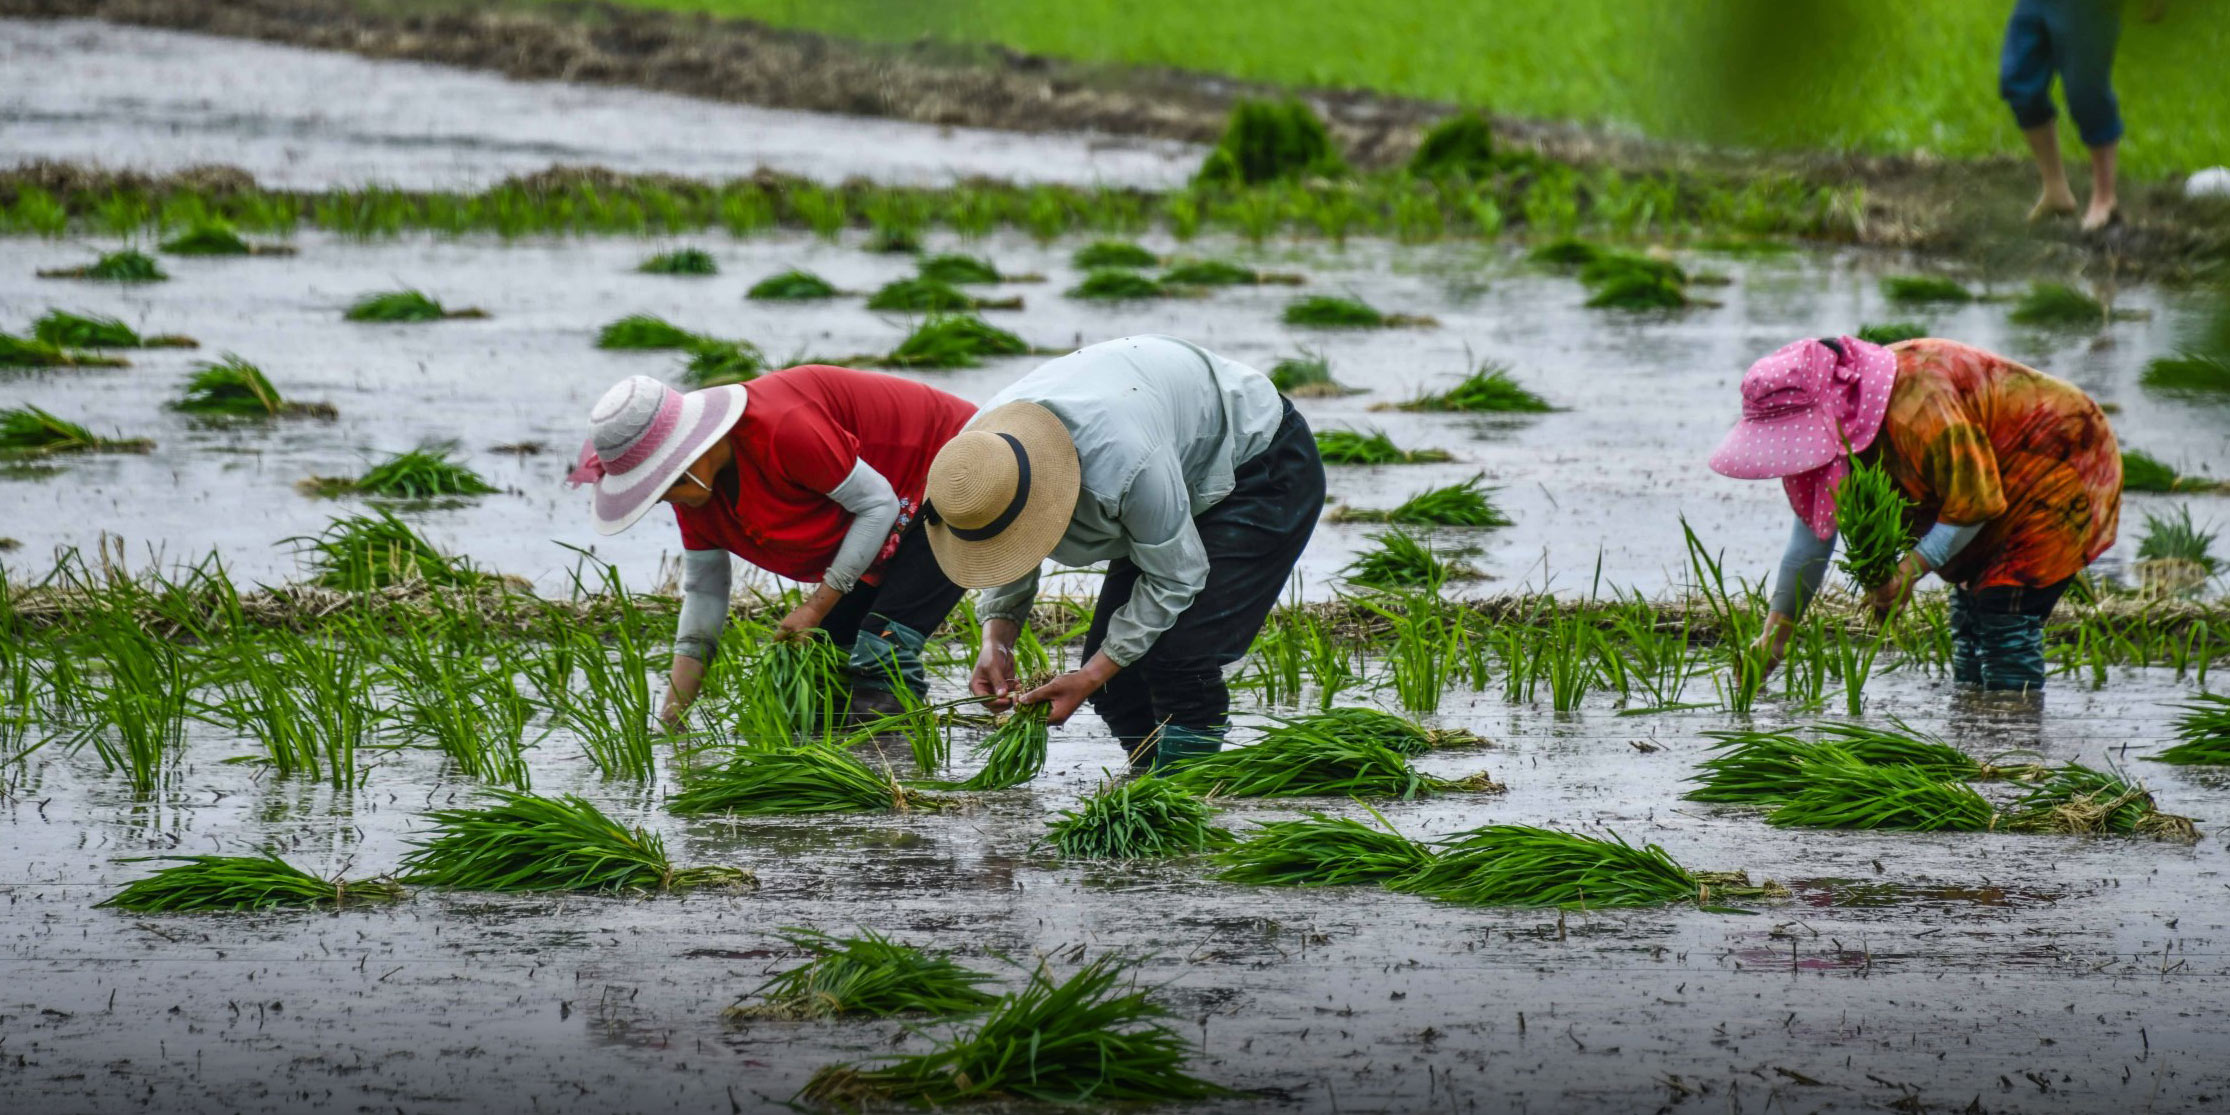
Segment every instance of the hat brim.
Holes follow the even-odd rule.
[[[747,394],[744,385],[728,385],[691,392],[684,396],[681,415],[666,444],[641,465],[625,473],[607,473],[596,482],[592,502],[592,522],[599,535],[620,534],[642,518],[677,481],[684,470],[734,427],[746,408]]]
[[[1713,471],[1730,478],[1750,480],[1779,478],[1804,473],[1828,464],[1843,452],[1843,442],[1828,426],[1818,410],[1807,410],[1774,419],[1743,419],[1727,434],[1708,462]]]
[[[1028,456],[1031,475],[1030,491],[1013,522],[993,537],[973,541],[959,537],[943,522],[929,522],[924,526],[934,557],[949,580],[962,588],[977,589],[1007,585],[1038,569],[1059,542],[1072,522],[1080,488],[1080,465],[1070,431],[1053,412],[1034,402],[1016,401],[978,415],[965,430],[1013,435]]]

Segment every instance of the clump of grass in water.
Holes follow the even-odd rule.
[[[1450,453],[1441,449],[1404,450],[1398,447],[1386,433],[1376,429],[1366,432],[1349,429],[1331,429],[1316,432],[1315,439],[1320,457],[1327,464],[1375,465],[1444,462],[1454,459]]]
[[[125,358],[67,351],[59,345],[39,339],[25,339],[0,332],[0,367],[27,368],[70,367],[126,367],[131,364]]]
[[[37,339],[58,347],[81,348],[196,348],[199,344],[193,338],[174,334],[142,335],[120,319],[78,314],[53,308],[33,324],[33,333]]]
[[[1510,526],[1511,520],[1492,504],[1482,476],[1476,476],[1461,484],[1432,489],[1419,493],[1391,510],[1366,509],[1341,507],[1332,514],[1333,521],[1362,522],[1381,522],[1399,525],[1482,527]]]
[[[1264,285],[1303,285],[1306,277],[1296,274],[1259,271],[1222,260],[1184,260],[1171,263],[1159,278],[1166,285],[1195,286]]]
[[[668,808],[681,816],[720,813],[739,815],[805,814],[843,812],[897,812],[938,808],[937,799],[909,791],[887,772],[878,773],[853,755],[831,746],[811,743],[794,746],[755,746],[738,751],[726,763],[688,775],[683,790],[668,802]]]
[[[700,338],[690,349],[679,378],[693,390],[749,382],[767,369],[767,361],[762,351],[747,342]]]
[[[407,289],[363,295],[344,312],[344,320],[379,323],[407,323],[454,319],[484,319],[490,315],[479,307],[449,311],[438,301],[418,290]]]
[[[2156,358],[2147,365],[2141,376],[2141,384],[2147,388],[2174,394],[2210,396],[2230,394],[2230,358],[2206,353],[2184,353],[2176,356]]]
[[[639,273],[684,276],[711,276],[719,273],[718,263],[711,253],[700,248],[686,247],[655,254],[640,263],[636,269]]]
[[[959,965],[946,954],[936,954],[892,940],[872,930],[861,929],[859,936],[838,938],[815,930],[789,929],[780,933],[782,939],[812,956],[807,963],[774,976],[745,996],[760,1002],[730,1006],[725,1013],[731,1018],[821,1019],[845,1016],[881,1018],[914,1014],[949,1016],[977,1013],[997,1002],[999,997],[980,986],[992,982],[993,977]]]
[[[481,582],[485,577],[462,560],[443,554],[393,515],[383,510],[374,515],[334,518],[318,536],[289,538],[286,542],[304,544],[299,548],[310,556],[315,585],[358,592],[400,584],[420,583],[437,586],[467,586]]]
[[[986,356],[1026,355],[1032,350],[1018,335],[990,325],[979,318],[963,315],[948,315],[931,318],[918,327],[888,355],[887,362],[898,367],[939,368],[974,367]]]
[[[1507,365],[1489,362],[1483,364],[1457,385],[1444,392],[1424,394],[1396,405],[1396,409],[1421,412],[1512,413],[1545,413],[1555,409],[1542,398],[1515,382]]]
[[[1339,707],[1317,713],[1280,719],[1265,731],[1265,738],[1291,734],[1325,736],[1374,742],[1409,758],[1442,749],[1485,746],[1486,740],[1467,730],[1429,728],[1397,715],[1366,707]]]
[[[39,456],[70,452],[148,452],[154,444],[146,439],[111,439],[98,437],[85,427],[65,420],[39,407],[27,405],[19,408],[0,409],[0,456]]]
[[[186,392],[171,406],[178,411],[209,418],[335,417],[337,412],[330,403],[295,403],[282,397],[261,369],[234,353],[225,353],[217,362],[200,362],[186,380]]]
[[[1295,98],[1278,101],[1243,98],[1234,104],[1224,133],[1194,176],[1195,184],[1230,187],[1253,185],[1285,179],[1342,177],[1349,169],[1324,124],[1311,107]]]
[[[2198,694],[2194,703],[2180,706],[2183,712],[2177,721],[2177,735],[2181,742],[2149,758],[2154,761],[2183,765],[2230,765],[2230,695]]]
[[[1327,328],[1374,328],[1436,325],[1436,320],[1428,316],[1384,313],[1358,300],[1325,295],[1315,295],[1298,299],[1287,305],[1281,319],[1288,325]]]
[[[1120,990],[1126,972],[1119,956],[1098,958],[1058,984],[1041,965],[1023,990],[1001,998],[976,1024],[942,1039],[928,1052],[896,1057],[873,1069],[843,1063],[820,1070],[798,1094],[811,1102],[855,1105],[884,1100],[938,1108],[967,1101],[1012,1098],[1045,1103],[1111,1105],[1179,1102],[1224,1097],[1230,1091],[1185,1072],[1191,1043],[1163,1020],[1168,1013],[1137,989]]]
[[[878,289],[868,300],[867,307],[872,310],[923,313],[943,313],[995,309],[1021,309],[1023,304],[1020,298],[989,300],[975,298],[951,284],[940,280],[916,277],[895,280]]]
[[[1500,793],[1504,788],[1483,772],[1463,779],[1445,780],[1414,771],[1403,754],[1368,738],[1354,738],[1318,727],[1289,724],[1290,731],[1267,735],[1253,746],[1226,750],[1187,760],[1162,776],[1180,788],[1208,796],[1275,798],[1311,796],[1391,797],[1407,800],[1442,792]]]
[[[1427,131],[1408,163],[1410,174],[1422,178],[1435,178],[1460,175],[1478,179],[1491,175],[1495,166],[1494,138],[1491,126],[1483,113],[1473,110],[1453,114],[1438,121]]]
[[[1153,268],[1161,261],[1150,251],[1135,243],[1124,241],[1102,240],[1087,245],[1077,250],[1071,257],[1072,264],[1079,270],[1124,269]]]
[[[1891,580],[1912,541],[1905,518],[1913,505],[1879,461],[1855,459],[1835,492],[1836,527],[1844,546],[1838,564],[1865,591],[1870,592]]]
[[[1049,824],[1047,839],[1064,857],[1084,859],[1129,860],[1192,855],[1230,844],[1231,833],[1212,824],[1213,811],[1205,802],[1157,776],[1149,775],[1129,780],[1105,779],[1098,791],[1082,800],[1077,810],[1064,810]]]
[[[1996,816],[1988,801],[1966,784],[1943,779],[1923,769],[1905,766],[1876,766],[1853,762],[1827,762],[1808,765],[1802,785],[1765,818],[1774,826],[1850,829],[1888,829],[1914,831],[1988,831],[1995,826]]]
[[[1085,300],[1102,300],[1109,301],[1150,299],[1168,296],[1172,292],[1160,282],[1139,272],[1117,268],[1103,268],[1090,271],[1082,281],[1065,292],[1067,297]]]
[[[1046,761],[1050,730],[1048,720],[1051,709],[1049,704],[1016,706],[973,750],[984,754],[985,764],[976,774],[963,781],[925,783],[935,789],[986,791],[1007,789],[1024,784],[1041,772]]]
[[[2002,825],[2012,831],[2086,835],[2138,835],[2186,841],[2196,840],[2197,830],[2190,818],[2159,812],[2151,794],[2143,786],[2116,770],[2100,771],[2075,763],[2065,764],[2013,804]]]
[[[992,262],[983,258],[954,253],[926,256],[917,262],[917,275],[924,280],[956,285],[971,284],[991,284],[1013,281],[1003,275]]]
[[[1881,292],[1889,301],[1907,304],[1945,303],[1964,303],[1972,301],[1974,297],[1962,284],[1947,278],[1923,275],[1885,276],[1880,283]]]
[[[2102,327],[2108,320],[2107,310],[2099,300],[2064,284],[2039,282],[2034,284],[2018,300],[2009,315],[2013,322],[2023,324]]]
[[[1359,389],[1351,388],[1333,379],[1328,359],[1321,354],[1304,350],[1301,355],[1280,359],[1270,372],[1272,383],[1281,393],[1297,398],[1331,397],[1358,393]]]
[[[1584,908],[1638,907],[1704,900],[1708,886],[1654,843],[1637,849],[1615,835],[1608,839],[1524,825],[1488,825],[1461,833],[1441,842],[1438,854],[1412,873],[1389,884],[1395,889],[1453,903],[1483,906]]]
[[[1553,240],[1535,249],[1529,256],[1533,261],[1557,266],[1579,267],[1592,263],[1605,254],[1605,250],[1591,243],[1574,238],[1566,237]]]
[[[668,858],[659,835],[621,825],[586,800],[571,794],[549,799],[518,791],[490,789],[497,804],[485,808],[438,810],[429,815],[436,828],[431,839],[417,842],[401,863],[402,881],[415,885],[498,892],[658,892],[710,886],[755,886],[751,873],[724,865],[677,869]]]
[[[2217,532],[2203,530],[2195,525],[2188,506],[2178,508],[2173,516],[2146,513],[2145,532],[2140,541],[2137,556],[2142,561],[2164,561],[2188,563],[2210,576],[2219,569],[2219,561],[2211,552],[2211,544],[2217,536]]]
[[[1926,327],[1914,322],[1888,322],[1863,325],[1855,335],[1859,340],[1886,346],[1931,335]]]
[[[836,288],[815,274],[803,270],[793,269],[761,280],[748,289],[746,297],[755,300],[782,301],[802,301],[832,298],[840,294]]]
[[[343,907],[353,902],[396,900],[404,896],[401,886],[387,879],[348,882],[341,879],[321,879],[285,862],[271,851],[259,856],[210,855],[139,857],[122,862],[177,862],[130,884],[96,905],[140,913],[171,913],[221,911],[251,911],[280,908]]]
[[[1394,530],[1369,535],[1376,548],[1363,552],[1341,570],[1342,578],[1359,587],[1383,589],[1436,588],[1454,579],[1473,579],[1479,576],[1478,570],[1463,561],[1444,558],[1429,545],[1404,531]]]
[[[1216,856],[1221,881],[1247,885],[1315,887],[1366,884],[1392,884],[1427,867],[1436,855],[1430,847],[1399,835],[1384,817],[1372,812],[1380,827],[1310,811],[1300,820],[1256,822],[1256,829],[1242,842]]]
[[[1667,261],[1620,253],[1603,253],[1583,267],[1580,279],[1593,291],[1586,304],[1590,308],[1633,310],[1679,309],[1694,304],[1686,292],[1687,276],[1678,266]]]
[[[242,256],[252,254],[253,250],[231,225],[220,221],[205,220],[196,222],[184,231],[160,243],[159,249],[166,254],[194,256]]]
[[[149,282],[164,281],[169,278],[154,258],[136,250],[127,249],[102,255],[93,264],[71,268],[43,270],[36,273],[43,278],[66,278],[121,282]]]
[[[635,314],[610,322],[600,329],[595,346],[604,349],[627,350],[649,350],[690,349],[705,339],[653,315]]]
[[[2181,475],[2172,467],[2141,450],[2124,450],[2121,455],[2124,491],[2159,492],[2207,492],[2225,487],[2222,483],[2203,478]]]
[[[312,495],[331,496],[351,494],[410,500],[485,495],[501,491],[469,468],[451,459],[449,447],[434,446],[415,449],[393,455],[356,478],[312,477],[301,486]]]

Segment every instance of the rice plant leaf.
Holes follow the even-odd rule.
[[[402,888],[391,880],[346,881],[322,879],[292,866],[268,850],[258,856],[205,855],[138,857],[123,862],[175,862],[170,866],[133,882],[96,905],[140,913],[166,913],[261,910],[278,908],[341,907],[351,903],[402,898]]]
[[[417,885],[504,892],[576,891],[609,893],[681,890],[704,886],[756,886],[751,873],[724,865],[678,869],[667,858],[661,837],[641,829],[624,827],[586,800],[572,795],[546,798],[519,791],[490,789],[495,804],[484,808],[439,810],[428,815],[435,828],[429,838],[415,843],[402,862],[401,880]]]
[[[1437,854],[1413,872],[1389,884],[1395,889],[1460,904],[1487,906],[1586,908],[1634,907],[1698,901],[1704,893],[1702,881],[1654,843],[1637,849],[1613,834],[1607,839],[1524,825],[1486,825],[1437,842]]]
[[[1425,868],[1436,857],[1431,847],[1399,835],[1381,816],[1377,827],[1354,820],[1309,811],[1301,820],[1259,822],[1243,842],[1216,855],[1220,879],[1237,884],[1310,887],[1367,884],[1392,884]]]
[[[872,930],[862,929],[856,937],[836,937],[816,930],[791,928],[781,932],[782,939],[809,956],[808,962],[770,978],[725,1012],[733,1018],[817,1019],[846,1016],[882,1018],[903,1015],[955,1016],[980,1012],[998,1001],[998,996],[982,987],[994,978],[954,962],[949,956],[894,941]]]
[[[1230,844],[1231,833],[1212,824],[1213,810],[1203,801],[1159,776],[1148,775],[1132,779],[1108,778],[1074,810],[1064,810],[1050,822],[1046,839],[1066,858],[1128,860],[1190,855]]]

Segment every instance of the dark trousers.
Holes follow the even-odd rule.
[[[863,630],[897,646],[899,672],[912,684],[920,673],[918,656],[922,640],[940,626],[965,591],[948,579],[935,559],[919,520],[903,531],[897,550],[879,571],[880,585],[861,583],[839,600],[820,625],[836,646],[852,651]],[[858,680],[873,687],[889,687],[884,662],[862,660],[883,655],[855,656],[855,672],[861,674]],[[892,624],[903,626],[904,632],[893,632]]]
[[[2054,73],[2058,74],[2063,95],[2085,146],[2096,148],[2117,142],[2124,130],[2110,77],[2120,29],[2120,0],[2017,0],[2001,50],[2000,93],[2013,112],[2018,126],[2025,130],[2050,123],[2057,117],[2050,93]]]
[[[1322,512],[1327,483],[1311,430],[1288,400],[1282,422],[1271,444],[1237,470],[1233,492],[1193,519],[1211,565],[1206,584],[1193,602],[1136,662],[1116,674],[1092,699],[1095,709],[1130,754],[1138,755],[1145,739],[1163,722],[1198,731],[1219,731],[1227,726],[1230,698],[1221,670],[1244,656],[1282,594]],[[1104,641],[1112,613],[1130,599],[1140,573],[1128,560],[1111,562],[1083,649],[1087,659]]]
[[[2044,623],[2072,581],[2064,581],[2046,587],[1998,586],[1977,590],[1955,587],[1950,602],[1950,622],[1953,638],[1953,674],[1955,681],[1997,691],[2041,690],[2045,686],[2046,670],[2042,638]]]

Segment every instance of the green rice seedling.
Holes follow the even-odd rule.
[[[1405,531],[1396,529],[1369,535],[1376,548],[1363,552],[1341,570],[1342,577],[1351,584],[1367,588],[1388,589],[1426,588],[1436,589],[1450,580],[1475,578],[1480,575],[1478,569],[1459,559],[1446,558],[1428,544]]]
[[[693,247],[685,247],[658,253],[642,261],[636,268],[639,273],[681,276],[710,276],[719,274],[719,264],[709,251]]]
[[[1964,303],[1972,301],[1974,297],[1962,284],[1947,278],[1923,275],[1885,276],[1880,283],[1881,292],[1889,301],[1905,304],[1945,303]]]
[[[329,497],[361,495],[404,500],[422,500],[490,494],[501,491],[467,467],[450,459],[451,446],[428,446],[396,454],[354,478],[313,476],[297,485],[308,494]]]
[[[317,537],[298,536],[284,541],[299,544],[299,551],[307,555],[313,570],[313,584],[360,593],[392,585],[420,583],[437,586],[466,586],[479,583],[484,576],[462,560],[445,555],[386,510],[380,510],[369,516],[335,517]]]
[[[947,706],[931,706],[913,692],[892,664],[888,680],[889,691],[898,699],[902,711],[860,723],[847,740],[847,744],[871,742],[890,734],[901,736],[907,744],[918,774],[925,777],[932,776],[949,762],[951,753],[950,720],[941,714]]]
[[[2009,316],[2014,323],[2022,324],[2078,327],[2101,327],[2109,320],[2106,309],[2100,301],[2065,284],[2045,282],[2036,282],[2017,300]]]
[[[1350,429],[1330,429],[1316,432],[1315,438],[1320,458],[1327,464],[1373,465],[1447,462],[1453,459],[1453,455],[1441,449],[1404,450],[1395,445],[1390,436],[1375,428],[1367,432]]]
[[[1544,413],[1556,409],[1538,395],[1518,384],[1511,375],[1508,366],[1487,361],[1454,387],[1444,392],[1423,394],[1397,405],[1397,409],[1424,412],[1502,413]]]
[[[2159,762],[2184,765],[2230,765],[2230,695],[2202,694],[2195,696],[2195,703],[2179,706],[2184,714],[2177,719],[2177,736],[2182,742],[2148,758]]]
[[[586,800],[570,794],[550,799],[519,791],[492,789],[486,792],[496,803],[483,808],[437,810],[428,815],[434,826],[430,838],[416,842],[401,863],[401,882],[416,885],[495,892],[664,892],[711,886],[754,886],[752,874],[734,867],[712,866],[677,869],[667,857],[661,836],[621,825]]]
[[[1332,515],[1334,521],[1381,522],[1399,525],[1475,527],[1498,527],[1510,525],[1511,520],[1492,504],[1481,474],[1461,484],[1425,490],[1390,510],[1341,508]]]
[[[1660,274],[1644,270],[1620,270],[1594,286],[1586,307],[1639,311],[1678,309],[1694,304],[1687,294],[1683,284]]]
[[[1083,271],[1093,271],[1105,269],[1136,269],[1157,267],[1160,262],[1158,257],[1138,244],[1125,241],[1102,240],[1086,245],[1072,254],[1071,261],[1074,267]]]
[[[2157,358],[2148,363],[2140,378],[2141,384],[2148,389],[2176,395],[2200,397],[2216,397],[2230,395],[2230,359],[2219,355],[2192,352],[2174,356]]]
[[[338,413],[330,403],[299,403],[283,397],[260,368],[234,353],[225,353],[218,361],[197,363],[187,378],[183,395],[171,405],[175,410],[211,419],[255,419],[285,417],[311,417],[332,420]]]
[[[168,774],[182,746],[186,718],[199,675],[179,647],[125,621],[103,619],[90,633],[94,656],[103,667],[105,680],[96,683],[83,711],[87,721],[71,743],[72,750],[90,741],[108,771],[124,773],[136,796],[151,796]]]
[[[2187,563],[2210,576],[2219,568],[2219,560],[2210,551],[2218,532],[2199,529],[2194,523],[2188,506],[2181,506],[2170,516],[2146,512],[2145,532],[2140,541],[2137,555],[2140,560]]]
[[[747,342],[700,338],[689,350],[679,378],[693,390],[749,382],[768,368],[768,361],[761,350]]]
[[[1600,287],[1615,280],[1630,276],[1641,276],[1676,287],[1685,286],[1690,280],[1685,270],[1671,260],[1620,252],[1602,252],[1582,266],[1578,277],[1588,287]]]
[[[1410,874],[1389,884],[1398,890],[1465,905],[1591,909],[1650,906],[1703,900],[1705,883],[1653,843],[1636,849],[1614,834],[1608,839],[1524,825],[1489,825],[1465,831],[1440,842],[1436,855]]]
[[[998,996],[982,988],[994,977],[960,965],[944,953],[932,953],[863,928],[856,937],[836,937],[816,930],[786,929],[779,936],[811,957],[807,963],[774,976],[744,997],[759,1000],[746,1006],[741,999],[725,1013],[730,1017],[805,1020],[848,1016],[882,1018],[904,1015],[954,1016],[978,1013],[998,1001]]]
[[[349,321],[377,323],[404,323],[434,321],[448,319],[483,319],[489,316],[486,311],[478,308],[448,310],[438,301],[418,290],[406,289],[364,295],[351,304],[344,313],[344,319]]]
[[[747,706],[763,711],[767,723],[781,727],[780,740],[828,737],[844,713],[851,683],[848,653],[817,632],[804,639],[774,643],[759,651],[743,674],[738,697]]]
[[[1298,299],[1288,304],[1281,315],[1287,325],[1326,328],[1364,328],[1426,326],[1438,324],[1429,316],[1384,313],[1358,300],[1326,295],[1314,295]]]
[[[887,362],[898,367],[945,368],[977,366],[984,356],[1026,355],[1032,350],[1020,337],[968,315],[945,315],[930,318],[919,326],[888,355]]]
[[[1389,797],[1408,800],[1445,792],[1498,793],[1504,789],[1484,773],[1450,781],[1416,772],[1402,754],[1374,740],[1288,724],[1295,730],[1268,735],[1252,746],[1226,750],[1188,760],[1162,775],[1179,788],[1206,796],[1277,798],[1312,796]]]
[[[168,280],[169,276],[162,270],[154,258],[136,250],[127,249],[101,255],[93,264],[71,268],[40,270],[38,276],[44,278],[64,278],[122,282],[152,282]]]
[[[1855,334],[1858,339],[1875,344],[1887,346],[1908,340],[1927,337],[1931,334],[1927,328],[1916,322],[1900,322],[1872,323],[1864,325]]]
[[[1234,104],[1223,136],[1205,159],[1194,180],[1197,185],[1232,187],[1254,186],[1279,180],[1344,177],[1347,165],[1322,120],[1310,106],[1296,99],[1273,100],[1242,98]]]
[[[1843,551],[1837,563],[1864,592],[1871,592],[1890,581],[1913,541],[1906,522],[1912,503],[1880,462],[1861,458],[1852,460],[1851,468],[1836,490],[1836,528],[1841,536]]]
[[[1158,776],[1149,775],[1133,779],[1106,778],[1097,792],[1083,799],[1076,810],[1064,810],[1050,822],[1046,838],[1063,857],[1082,859],[1129,860],[1192,855],[1225,846],[1233,840],[1229,832],[1212,824],[1213,811],[1205,802]]]
[[[1697,764],[1697,772],[1687,780],[1698,785],[1684,796],[1691,800],[1719,803],[1765,806],[1783,804],[1808,783],[1810,770],[1818,765],[1850,761],[1833,748],[1786,731],[1706,732],[1715,742],[1712,756]]]
[[[62,419],[39,407],[26,405],[18,408],[0,409],[0,456],[16,457],[39,456],[72,452],[147,452],[154,444],[146,439],[111,439],[98,437],[84,426]]]
[[[794,269],[771,276],[756,283],[747,292],[746,297],[753,300],[774,301],[800,301],[826,299],[837,296],[839,292],[835,287],[816,275],[806,271]]]
[[[283,908],[344,907],[354,902],[399,900],[403,895],[402,887],[386,879],[355,881],[319,878],[285,862],[269,850],[258,856],[205,855],[138,857],[121,862],[172,862],[176,864],[134,881],[96,905],[145,914],[224,911],[252,911]]]
[[[1112,301],[1150,299],[1169,296],[1172,292],[1156,279],[1135,271],[1116,268],[1104,268],[1091,271],[1076,285],[1064,292],[1067,297],[1083,300]]]
[[[1389,624],[1394,643],[1385,655],[1394,688],[1405,710],[1425,714],[1437,710],[1443,693],[1458,675],[1468,637],[1463,615],[1443,602],[1437,590],[1404,590],[1378,598],[1364,597],[1355,602]]]
[[[1366,740],[1381,745],[1406,757],[1414,757],[1444,749],[1485,746],[1486,740],[1467,730],[1430,728],[1394,714],[1365,707],[1326,708],[1318,713],[1279,719],[1265,731],[1265,738],[1293,734],[1308,736],[1334,736],[1344,739]]]
[[[194,256],[242,256],[252,254],[251,246],[228,224],[218,221],[198,221],[185,230],[161,242],[158,248],[166,254]]]
[[[612,641],[609,651],[592,631],[578,630],[572,636],[578,643],[575,661],[587,688],[572,693],[559,713],[604,778],[647,782],[655,776],[655,704],[649,679],[652,671],[643,642],[622,631]]]
[[[1535,262],[1567,267],[1580,267],[1594,262],[1604,254],[1604,249],[1585,241],[1568,237],[1563,237],[1549,241],[1534,250],[1529,257]]]
[[[1303,285],[1306,277],[1298,274],[1259,271],[1222,260],[1182,260],[1171,263],[1159,278],[1164,285],[1193,286],[1266,285]]]
[[[1920,768],[1827,762],[1807,767],[1803,785],[1766,816],[1767,823],[1777,826],[1852,829],[1888,829],[1918,831],[1986,831],[1995,827],[1996,816],[1988,801],[1962,782],[1948,781]]]
[[[70,351],[56,344],[40,339],[27,339],[0,332],[0,368],[93,367],[126,367],[131,363],[123,358]]]
[[[1006,278],[990,260],[979,257],[953,253],[925,256],[916,263],[918,277],[924,280],[956,285],[977,284],[991,284],[1020,280]]]
[[[326,641],[284,634],[267,641],[236,643],[224,690],[227,701],[213,711],[236,728],[257,737],[274,772],[283,778],[299,773],[314,779],[322,777],[338,790],[358,786],[363,774],[357,751],[373,742],[377,713],[363,697],[368,685],[368,664],[358,647],[346,641]]]
[[[1494,139],[1491,126],[1482,112],[1471,110],[1456,113],[1437,121],[1426,133],[1408,163],[1409,172],[1416,177],[1428,179],[1456,176],[1484,179],[1492,175],[1495,165]]]
[[[1048,720],[1050,704],[1017,706],[972,750],[984,756],[984,767],[964,781],[928,783],[933,789],[984,791],[1002,790],[1025,784],[1042,771],[1046,760],[1050,731]]]
[[[764,815],[851,812],[902,812],[940,807],[937,798],[910,791],[887,772],[877,772],[851,754],[828,745],[811,743],[794,746],[755,746],[738,750],[722,764],[686,775],[683,790],[667,802],[670,811],[686,816],[709,814]]]
[[[407,738],[445,752],[461,776],[520,790],[531,790],[531,772],[523,754],[529,745],[524,735],[534,706],[518,692],[509,674],[470,654],[460,654],[432,643],[424,632],[407,631],[402,641],[388,643],[390,656],[385,673],[397,691],[395,716]]]
[[[913,277],[895,280],[887,284],[870,296],[867,305],[870,310],[930,313],[969,312],[988,309],[1015,310],[1024,307],[1020,297],[1001,299],[981,299],[970,295],[951,284],[938,280]]]
[[[1297,398],[1331,397],[1358,393],[1359,389],[1351,388],[1333,379],[1328,359],[1320,353],[1304,350],[1300,355],[1280,359],[1269,373],[1273,384],[1283,394]]]
[[[840,1063],[820,1070],[798,1094],[807,1101],[855,1108],[875,1100],[941,1108],[971,1101],[1012,1098],[1039,1103],[1109,1105],[1158,1104],[1221,1098],[1231,1092],[1186,1072],[1191,1043],[1164,1020],[1169,1014],[1137,988],[1121,989],[1126,970],[1120,957],[1110,954],[1093,961],[1058,983],[1042,965],[1021,991],[1002,997],[978,1022],[939,1039],[930,1051],[893,1057],[873,1068]]]
[[[193,348],[199,345],[193,338],[172,334],[142,335],[120,319],[79,314],[52,308],[33,324],[33,333],[37,339],[53,346],[68,348]]]
[[[1216,854],[1220,880],[1246,885],[1315,887],[1366,884],[1392,884],[1427,867],[1436,856],[1430,847],[1399,835],[1384,818],[1373,812],[1378,828],[1355,820],[1309,811],[1302,820],[1256,822],[1256,829],[1237,845]]]
[[[2196,840],[2197,830],[2190,818],[2159,812],[2151,794],[2140,783],[2116,770],[2101,771],[2071,762],[2057,769],[2012,805],[2002,825],[2013,831],[2089,835],[2139,835],[2186,841]]]
[[[681,329],[653,315],[635,314],[611,322],[600,328],[595,347],[606,349],[635,350],[689,349],[704,340],[698,335]]]
[[[2176,490],[2178,475],[2173,468],[2142,450],[2126,450],[2121,453],[2123,477],[2122,486],[2124,491],[2157,492],[2170,492]]]

